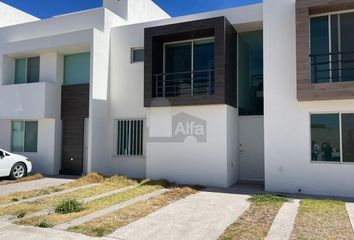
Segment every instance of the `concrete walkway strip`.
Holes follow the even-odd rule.
[[[352,227],[353,231],[354,234],[354,203],[346,203],[346,207],[349,217]]]
[[[206,191],[200,192],[177,201],[165,207],[158,210],[143,218],[117,230],[107,237],[119,239],[132,240],[167,240],[165,239],[174,240],[188,239],[199,240],[215,240],[224,232],[227,227],[236,221],[239,217],[249,206],[247,199],[249,195],[232,194],[220,192],[209,192],[207,188]]]
[[[267,235],[266,240],[284,240],[289,239],[294,226],[294,225],[298,210],[300,201],[298,200],[294,200],[293,202],[285,203],[283,205],[280,209],[275,219],[274,220],[270,230]]]
[[[133,204],[150,199],[151,198],[159,195],[165,192],[169,191],[169,189],[162,189],[146,194],[118,204],[110,207],[106,208],[100,210],[84,216],[80,217],[68,222],[55,226],[54,229],[63,230],[65,230],[71,227],[79,225],[96,218],[101,217],[110,213],[118,210]]]
[[[45,198],[46,198],[62,194],[73,192],[79,190],[88,188],[93,187],[98,185],[96,182],[95,184],[91,184],[74,188],[72,188],[58,192],[55,192],[50,194],[42,195],[37,197],[29,198],[31,199],[26,199],[15,202],[13,202],[5,204],[0,205],[0,208],[8,207],[9,206],[20,204],[28,202],[31,202]]]
[[[82,234],[75,233],[63,231],[52,229],[47,229],[28,226],[24,226],[12,224],[7,222],[0,221],[0,239],[13,240],[71,240],[94,240],[92,239],[101,240],[107,240],[110,238],[99,238],[89,237]]]
[[[0,196],[4,196],[9,195],[16,192],[25,191],[38,190],[49,187],[55,187],[75,180],[71,179],[55,178],[44,178],[42,179],[36,180],[23,182],[4,185],[0,185]]]

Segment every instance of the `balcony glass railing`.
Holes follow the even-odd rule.
[[[322,83],[341,82],[354,81],[354,50],[349,52],[341,52],[321,54],[316,54],[310,55],[311,67],[311,83]]]
[[[215,91],[214,69],[209,69],[207,70],[203,70],[183,72],[171,73],[167,73],[157,74],[153,75],[154,83],[154,97],[165,97],[188,96],[209,95],[213,95]]]

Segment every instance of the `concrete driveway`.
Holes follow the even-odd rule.
[[[0,196],[5,196],[16,192],[27,191],[42,189],[44,188],[51,187],[59,186],[59,185],[73,181],[73,179],[57,177],[46,177],[42,179],[29,181],[25,182],[13,183],[2,185],[0,185]]]

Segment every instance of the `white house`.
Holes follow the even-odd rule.
[[[0,21],[0,148],[26,155],[32,160],[34,170],[48,174],[79,174],[97,171],[106,174],[122,174],[136,178],[164,178],[181,183],[225,187],[244,181],[264,182],[266,190],[284,192],[354,197],[354,52],[354,35],[352,29],[354,25],[354,0],[321,1],[317,0],[265,0],[261,4],[172,18],[150,0],[104,0],[102,8],[68,14],[41,20],[1,3],[0,12],[5,18]]]

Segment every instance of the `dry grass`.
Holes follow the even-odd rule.
[[[290,239],[294,240],[299,239],[320,240],[325,239],[329,240],[332,239],[334,240],[345,239],[347,240],[354,239],[353,233],[350,221],[345,207],[345,203],[340,201],[324,200],[302,200],[299,208],[297,217],[295,223],[294,229]]]
[[[236,222],[229,226],[223,234],[218,240],[262,240],[266,237],[276,215],[283,204],[288,199],[271,195],[259,195],[251,198],[248,200],[253,203],[250,205],[249,209],[244,212]]]
[[[50,197],[45,198],[31,202],[28,202],[10,206],[5,208],[0,208],[0,215],[17,215],[20,213],[24,212],[27,214],[46,209],[55,207],[62,201],[66,199],[78,199],[80,200],[92,196],[107,192],[112,191],[116,189],[137,184],[137,182],[121,176],[112,176],[114,177],[107,178],[97,185],[89,188],[81,189],[69,193],[65,193]],[[79,179],[74,186],[77,186],[92,183],[92,178],[88,177],[84,177],[83,179]],[[73,184],[73,182],[70,183]]]
[[[22,178],[15,180],[5,180],[1,182],[0,181],[0,185],[6,185],[16,183],[29,181],[38,180],[43,178],[45,177],[41,174],[37,173],[38,174],[30,174]]]
[[[89,236],[98,237],[109,235],[117,229],[146,216],[151,213],[189,195],[196,193],[197,191],[196,189],[188,187],[178,187],[172,189],[164,194],[160,195],[148,200],[140,202],[111,213],[105,216],[98,218],[92,220],[84,224],[68,229],[70,231],[75,232],[82,233]]]
[[[123,202],[145,194],[150,193],[154,191],[162,188],[162,186],[158,185],[142,184],[130,190],[124,192],[118,193],[105,197],[92,201],[84,205],[84,210],[78,212],[66,214],[53,213],[45,216],[41,216],[20,220],[16,222],[17,224],[37,226],[43,221],[47,221],[53,224],[53,225],[57,225],[71,220],[91,213]]]
[[[0,204],[4,204],[25,199],[29,199],[35,197],[50,194],[55,192],[59,192],[65,190],[89,184],[96,183],[101,183],[108,179],[97,173],[91,173],[86,176],[80,178],[74,181],[54,187],[50,187],[42,189],[36,190],[18,192],[5,196],[0,197]],[[44,177],[43,176],[39,174],[37,174],[32,176],[28,176],[27,180],[25,181],[29,181],[39,179],[40,176]]]

